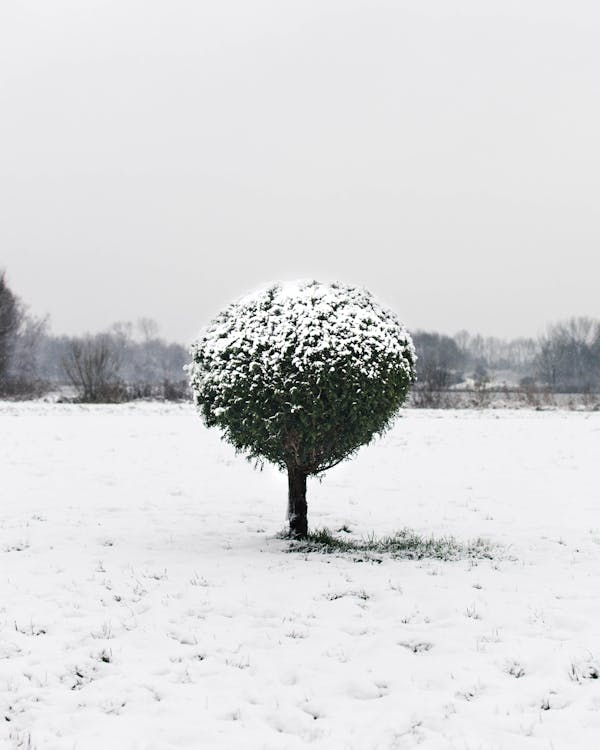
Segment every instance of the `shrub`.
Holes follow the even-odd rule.
[[[207,426],[221,428],[225,438],[250,459],[271,462],[288,473],[288,517],[291,537],[303,537],[307,535],[306,477],[322,473],[355,453],[360,447],[385,430],[404,401],[413,378],[416,356],[411,338],[394,313],[378,305],[367,291],[338,284],[328,285],[315,282],[276,285],[230,305],[206,328],[191,350],[193,360],[188,369],[195,402]]]
[[[50,390],[47,382],[37,379],[31,379],[23,377],[14,377],[9,379],[0,380],[0,398],[4,398],[14,400],[26,400],[43,396]]]
[[[72,339],[69,343],[63,363],[64,371],[72,385],[76,388],[79,400],[83,402],[119,402],[127,399],[126,387],[119,377],[120,359],[119,352],[110,337],[102,334]]]

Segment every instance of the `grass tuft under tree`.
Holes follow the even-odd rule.
[[[304,539],[293,542],[289,552],[333,554],[346,554],[359,555],[366,559],[372,559],[373,555],[389,555],[394,558],[398,558],[418,560],[423,559],[436,559],[446,561],[465,559],[492,559],[499,548],[486,539],[478,538],[463,543],[452,536],[432,537],[424,537],[408,529],[403,529],[390,536],[380,537],[373,535],[361,539],[347,538],[335,534],[325,527],[309,533]]]
[[[288,531],[292,538],[307,538],[306,477],[319,474],[348,458],[389,426],[414,380],[416,355],[411,337],[393,312],[378,305],[368,291],[339,284],[323,284],[313,281],[273,286],[230,305],[211,322],[191,349],[193,360],[188,369],[195,402],[207,426],[221,428],[224,437],[251,460],[269,461],[288,473]]]

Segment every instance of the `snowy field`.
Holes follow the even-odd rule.
[[[32,404],[0,404],[0,747],[48,750],[353,749],[526,750],[600,747],[600,414],[559,412],[405,412],[392,432],[318,482],[309,482],[309,524],[335,530],[346,524],[355,535],[388,534],[407,526],[424,535],[484,536],[503,546],[495,560],[354,562],[347,556],[287,554],[287,543],[274,537],[284,527],[286,480],[273,470],[256,471],[202,425],[189,406],[137,405],[102,407]]]

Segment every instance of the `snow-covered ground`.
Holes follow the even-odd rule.
[[[284,524],[286,480],[271,469],[256,471],[204,426],[188,406],[145,405],[89,408],[65,405],[2,404],[0,410],[0,747],[44,750],[355,749],[553,750],[600,747],[600,664],[600,413],[407,411],[389,434],[309,487],[309,522],[335,530],[345,524],[357,535],[387,534],[406,526],[426,535],[485,536],[505,547],[495,561],[392,561],[359,563],[339,556],[286,554],[287,543],[274,537]]]

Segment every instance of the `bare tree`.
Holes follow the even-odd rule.
[[[443,406],[449,401],[445,393],[451,385],[455,384],[461,380],[465,356],[453,338],[431,332],[418,331],[412,334],[418,357],[416,368],[417,372],[417,382],[411,394],[411,403],[421,408],[438,408]]]
[[[119,378],[120,362],[119,352],[111,337],[105,334],[99,334],[94,336],[88,335],[84,337],[71,339],[67,346],[67,352],[63,362],[64,371],[71,384],[77,389],[79,398],[83,401],[89,402],[116,401],[122,400],[124,393],[124,388]]]
[[[537,361],[537,367],[540,378],[554,390],[567,391],[587,391],[600,386],[600,321],[585,317],[578,317],[559,322],[549,327],[547,332],[540,340],[540,351]]]
[[[48,318],[37,318],[29,314],[24,307],[23,315],[15,339],[10,372],[14,378],[31,383],[39,379],[39,358],[41,345],[46,333],[48,322]]]
[[[147,343],[158,338],[159,332],[159,326],[155,320],[147,317],[140,317],[136,324],[137,329],[141,336],[143,342]]]

